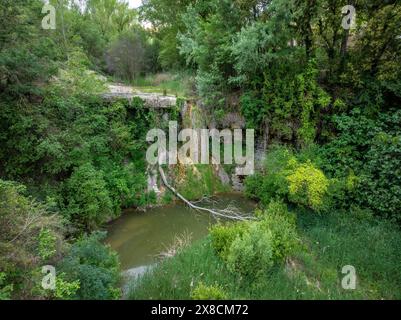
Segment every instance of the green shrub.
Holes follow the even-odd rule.
[[[225,300],[227,299],[227,295],[221,287],[217,285],[212,285],[210,286],[204,285],[201,281],[197,286],[192,292],[190,297],[194,300]]]
[[[316,211],[320,211],[326,207],[329,201],[328,194],[328,190],[330,182],[323,172],[319,169],[309,160],[305,159],[307,155],[303,152],[295,156],[288,148],[281,146],[274,146],[267,155],[264,172],[248,177],[245,182],[245,193],[250,197],[261,201],[262,206],[267,206],[271,200],[278,198],[282,198],[294,203],[300,205],[310,208]],[[298,156],[304,161],[300,163]]]
[[[325,159],[323,168],[345,186],[346,181],[351,182],[351,192],[345,188],[342,188],[348,192],[339,195],[345,197],[341,200],[346,204],[354,204],[373,210],[376,214],[395,221],[401,221],[400,207],[401,207],[401,140],[400,136],[401,128],[401,111],[395,110],[380,114],[374,118],[367,115],[360,108],[355,108],[350,114],[332,117],[339,135],[321,148],[321,157]]]
[[[261,210],[259,209],[255,211],[255,214],[258,218],[262,219],[266,217],[267,216],[279,216],[292,217],[295,222],[295,215],[290,215],[288,209],[287,205],[282,201],[284,200],[271,200],[265,210]]]
[[[65,300],[69,300],[73,298],[77,293],[80,287],[80,281],[78,280],[74,280],[76,281],[69,282],[63,279],[66,277],[65,273],[62,273],[57,275],[56,280],[56,289],[54,295],[55,299]]]
[[[286,179],[288,183],[288,190],[289,192],[288,197],[291,202],[308,207],[316,211],[321,211],[325,205],[324,201],[328,191],[329,181],[321,170],[318,169],[309,161],[303,164],[298,164],[296,160],[293,159],[287,164],[294,169],[289,169]]]
[[[219,224],[215,225],[210,229],[210,233],[212,244],[214,250],[221,258],[226,259],[227,257],[228,251],[232,243],[238,236],[241,237],[248,227],[248,223],[234,223],[225,225]]]
[[[267,270],[275,263],[279,263],[283,261],[289,256],[297,252],[300,247],[300,242],[296,227],[296,218],[294,214],[289,213],[286,205],[281,201],[276,200],[270,202],[265,210],[256,210],[255,214],[258,220],[250,222],[239,222],[226,225],[216,225],[211,228],[210,233],[212,246],[214,250],[227,264],[228,269],[233,272],[237,272],[243,275],[257,275]]]
[[[256,277],[269,270],[273,265],[273,237],[270,230],[263,228],[262,224],[255,222],[257,223],[251,223],[248,230],[241,236],[237,236],[230,246],[227,256],[227,266],[230,271],[245,276]]]
[[[152,190],[153,191],[142,193],[144,194],[140,195],[136,202],[136,205],[139,207],[145,207],[157,203],[157,193]]]
[[[135,206],[141,206],[143,201],[143,197],[146,193],[147,185],[146,167],[142,160],[143,159],[124,165],[118,164],[120,163],[111,162],[104,166],[102,166],[104,174],[104,179],[106,182],[110,198],[113,204],[113,211],[115,216],[118,216],[123,208]]]
[[[0,300],[6,300],[10,299],[11,294],[13,290],[13,285],[5,285],[6,274],[4,272],[0,272]]]
[[[97,171],[89,162],[75,169],[71,177],[67,182],[66,189],[66,197],[68,202],[67,207],[67,211],[73,221],[79,225],[83,226],[87,230],[92,230],[102,223],[113,214],[112,207],[112,203],[104,180],[102,171]]]
[[[364,163],[363,170],[360,175],[360,181],[356,190],[358,204],[370,208],[380,215],[395,222],[401,222],[401,132],[396,137],[389,134],[382,133],[375,138],[370,149],[366,155],[366,162]]]
[[[263,174],[256,172],[255,174],[248,176],[245,180],[244,187],[245,185],[245,194],[248,198],[258,200],[262,202],[263,203],[267,202],[267,197],[268,199],[270,195],[269,192],[265,192],[264,187],[264,183],[265,179]]]
[[[44,260],[46,260],[52,257],[57,252],[56,248],[56,244],[57,238],[49,229],[43,229],[40,233],[38,239],[39,237],[39,244],[38,249],[40,257]]]
[[[248,177],[245,181],[245,192],[248,197],[261,201],[262,205],[268,205],[273,198],[280,197],[285,197],[288,193],[288,184],[285,176],[285,172],[288,163],[292,157],[292,153],[288,148],[281,146],[274,146],[268,151],[264,168],[264,173],[256,174]]]
[[[356,192],[358,188],[360,182],[360,178],[356,176],[352,170],[350,170],[347,176],[335,178],[330,179],[330,182],[328,190],[328,195],[327,199],[331,207],[346,209],[355,201]]]
[[[289,256],[297,252],[300,247],[300,242],[296,227],[296,216],[289,213],[286,205],[281,201],[272,201],[264,212],[258,215],[263,217],[261,222],[260,222],[264,229],[269,230],[272,235],[272,242],[273,260],[276,262],[281,262]]]
[[[105,238],[105,233],[97,232],[89,236],[85,236],[80,240],[74,243],[70,251],[60,264],[59,268],[65,275],[65,281],[73,284],[79,280],[79,288],[73,298],[85,300],[96,300],[113,299],[118,298],[120,273],[118,258],[117,254],[100,242]]]

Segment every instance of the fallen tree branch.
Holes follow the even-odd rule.
[[[159,165],[159,172],[161,176],[163,182],[167,188],[171,190],[174,194],[186,204],[193,209],[200,211],[205,211],[211,214],[216,217],[240,221],[254,220],[254,217],[241,215],[236,209],[230,206],[222,210],[205,208],[197,206],[186,199],[173,187],[168,183],[166,176],[162,167]]]
[[[213,199],[212,198],[212,197],[207,196],[203,196],[202,198],[196,201],[192,201],[191,203],[193,204],[202,203],[208,203],[208,204],[210,203],[214,205],[218,203],[218,201]]]

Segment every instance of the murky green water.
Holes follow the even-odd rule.
[[[185,232],[191,234],[191,241],[195,241],[202,238],[207,235],[209,226],[217,221],[206,212],[197,212],[180,203],[152,209],[146,212],[142,212],[132,209],[126,210],[120,219],[116,220],[109,225],[107,242],[112,248],[118,252],[123,270],[127,270],[149,265],[157,261],[157,255],[171,245],[176,235],[180,235]],[[220,195],[213,199],[214,203],[199,203],[198,205],[221,208],[225,208],[230,204],[240,208],[243,212],[248,213],[253,211],[255,204],[251,201],[246,199],[240,194],[235,193],[226,194]]]

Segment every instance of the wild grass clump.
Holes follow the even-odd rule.
[[[187,97],[192,95],[191,85],[193,82],[193,78],[190,74],[185,72],[175,74],[171,73],[163,73],[153,74],[145,76],[138,77],[131,83],[139,90],[143,92],[153,92],[164,93],[167,95],[172,95],[182,97]]]

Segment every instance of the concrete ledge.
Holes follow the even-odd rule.
[[[104,94],[103,93],[103,97],[108,100],[112,100],[125,99],[132,101],[133,98],[137,97],[145,101],[145,106],[149,108],[160,108],[158,109],[167,108],[172,108],[176,106],[177,100],[175,96],[164,95],[157,93],[150,93],[136,92],[130,87],[122,85],[116,84],[112,84],[114,85],[109,85],[109,92]]]

